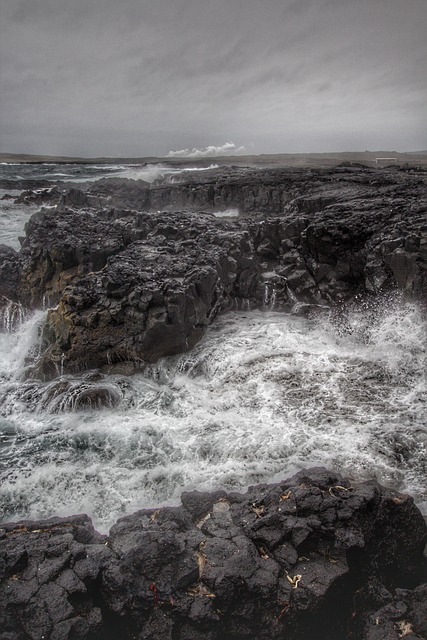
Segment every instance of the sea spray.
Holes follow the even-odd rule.
[[[25,320],[23,311],[19,311],[19,315],[22,320],[13,333],[4,329],[0,334],[0,379],[9,381],[14,380],[20,380],[25,372],[29,363],[40,357],[41,341],[41,331],[46,315],[46,311],[36,311]]]
[[[18,329],[21,326],[25,319],[26,313],[24,306],[20,303],[8,299],[3,296],[0,296],[0,331],[7,333],[11,333]]]

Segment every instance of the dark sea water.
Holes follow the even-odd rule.
[[[427,390],[426,373],[427,321],[418,305],[388,298],[372,308],[353,308],[339,324],[326,313],[314,321],[277,311],[230,312],[217,320],[196,348],[184,355],[164,359],[134,377],[108,376],[97,380],[89,374],[78,377],[62,376],[50,383],[24,379],[29,353],[36,359],[45,309],[25,319],[17,331],[9,332],[6,317],[0,337],[0,514],[2,520],[89,512],[97,527],[105,532],[117,517],[143,507],[176,502],[183,489],[242,488],[261,481],[274,481],[307,466],[322,465],[341,471],[357,480],[376,478],[381,482],[413,494],[422,508],[427,513]],[[17,239],[31,210],[0,200],[0,243],[19,245]],[[113,173],[163,175],[160,167],[78,167],[72,177],[78,181],[94,171],[98,177]],[[46,165],[34,167],[6,166],[7,172],[34,177],[74,172],[72,165]],[[111,406],[91,410],[82,400],[97,386],[101,387]]]

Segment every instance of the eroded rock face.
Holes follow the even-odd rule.
[[[102,568],[106,568],[113,555],[105,544],[105,537],[95,533],[88,516],[74,516],[67,519],[56,518],[38,523],[30,522],[17,525],[7,525],[0,532],[1,559],[0,636],[1,640],[24,639],[39,640],[43,638],[50,639],[103,637],[97,634],[101,631],[103,618],[98,604],[97,583]]]
[[[49,314],[44,336],[46,352],[39,369],[44,376],[53,376],[60,363],[62,370],[73,371],[125,362],[147,362],[192,348],[217,314],[231,308],[291,308],[297,300],[305,311],[350,301],[357,295],[374,295],[394,289],[413,299],[427,302],[427,213],[426,176],[402,172],[340,167],[333,170],[223,170],[187,175],[178,182],[149,185],[141,181],[111,179],[64,191],[57,209],[42,210],[30,219],[19,257],[0,252],[0,269],[4,275],[4,289],[27,307],[60,305]],[[207,211],[235,207],[241,212],[238,218],[217,218]],[[187,211],[149,212],[158,207],[168,208],[186,207]],[[112,209],[111,205],[133,205],[139,209]]]
[[[405,638],[412,640],[424,640],[427,636],[427,583],[421,584],[412,590],[397,588],[391,592],[375,578],[371,578],[367,584],[357,592],[354,601],[356,609],[359,614],[353,619],[351,638],[362,638],[368,640],[398,640]]]
[[[419,572],[427,531],[424,520],[410,497],[382,488],[373,482],[356,484],[323,469],[312,469],[276,484],[252,487],[247,493],[184,493],[181,506],[141,511],[118,521],[106,538],[95,533],[87,516],[5,525],[0,537],[0,637],[4,640],[51,638],[111,639],[122,638],[241,640],[271,640],[283,638],[298,640],[361,638],[368,640],[403,637],[399,631],[410,627],[414,638],[424,638],[426,585],[408,591],[407,586]]]
[[[163,355],[183,352],[194,346],[216,315],[231,305],[233,295],[248,299],[256,297],[260,267],[247,230],[219,228],[212,221],[186,215],[149,217],[146,213],[115,218],[108,246],[121,244],[122,250],[107,259],[105,246],[102,257],[97,244],[70,248],[70,269],[64,270],[56,264],[50,273],[52,251],[49,246],[40,262],[46,287],[43,294],[50,300],[59,300],[58,308],[49,312],[45,333],[46,343],[52,345],[45,357],[46,366],[61,359],[66,369],[78,370],[87,366],[99,366],[126,361],[154,361]],[[33,278],[40,273],[31,266],[27,282],[31,282],[31,292],[39,290]],[[105,260],[105,266],[93,271],[93,255]],[[87,249],[87,258],[77,264],[76,254]],[[78,223],[81,216],[69,214],[72,221]],[[68,277],[71,284],[63,289]]]
[[[6,299],[14,302],[18,302],[19,298],[21,278],[22,276],[22,258],[19,252],[8,246],[4,245],[0,245],[0,296]]]

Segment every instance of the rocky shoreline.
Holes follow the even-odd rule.
[[[337,474],[320,468],[304,471],[278,484],[253,486],[244,494],[219,491],[211,493],[184,492],[180,506],[143,510],[119,520],[106,537],[97,533],[86,515],[4,525],[0,531],[0,640],[72,640],[124,640],[134,638],[157,640],[271,640],[282,638],[289,640],[397,640],[401,638],[420,640],[427,637],[427,585],[426,558],[421,555],[427,539],[427,526],[412,498],[384,488],[373,482],[355,484]]]
[[[395,290],[424,304],[427,300],[427,172],[402,169],[377,170],[356,166],[343,166],[330,170],[220,168],[173,177],[150,184],[140,181],[110,178],[73,187],[56,185],[22,193],[20,202],[50,204],[29,220],[20,253],[0,246],[0,292],[3,307],[11,301],[28,309],[50,307],[43,338],[44,354],[36,375],[55,376],[59,366],[67,373],[122,363],[143,363],[191,349],[218,314],[233,308],[275,308],[294,309],[298,301],[301,314],[332,306],[339,308],[361,296],[376,296]]]
[[[1,188],[26,188],[18,202],[45,206],[27,222],[21,252],[0,245],[0,311],[9,329],[31,310],[49,307],[41,338],[40,353],[29,364],[28,375],[47,380],[65,373],[96,369],[102,372],[131,373],[160,358],[192,349],[218,315],[232,309],[279,309],[306,315],[327,312],[339,315],[344,327],[346,308],[360,301],[369,303],[390,294],[427,304],[427,171],[404,168],[372,169],[348,164],[331,169],[255,169],[232,167],[171,177],[152,183],[112,178],[84,184],[0,184]],[[412,499],[371,482],[358,484],[324,470],[314,469],[274,485],[256,486],[246,493],[183,493],[181,506],[141,511],[120,520],[105,538],[96,532],[87,516],[0,525],[0,640],[80,639],[261,640],[284,638],[291,640],[387,640],[427,638],[427,578],[423,550],[427,536],[425,523]],[[94,406],[103,406],[102,396],[90,399]]]

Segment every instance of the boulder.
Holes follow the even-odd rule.
[[[424,640],[427,636],[427,582],[419,585],[413,589],[407,589],[397,588],[390,591],[374,577],[355,594],[350,638],[363,638],[363,640],[399,640],[403,638],[410,640]]]

